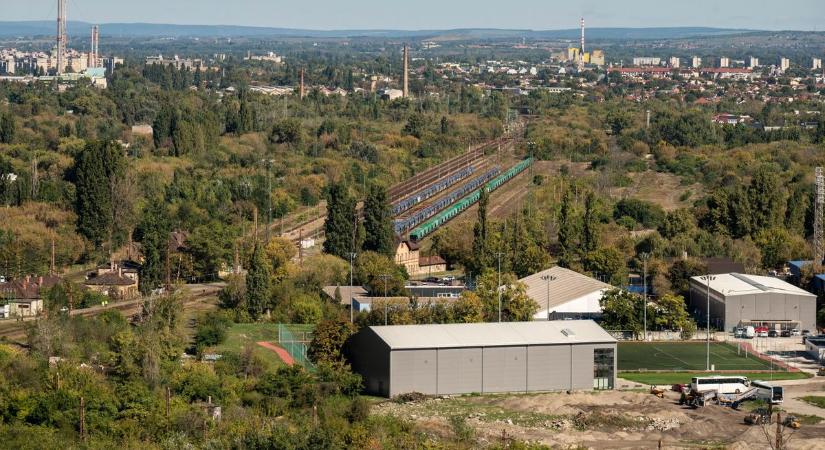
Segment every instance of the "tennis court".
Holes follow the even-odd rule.
[[[706,366],[706,344],[701,342],[619,342],[618,347],[618,370],[704,370]],[[771,363],[747,354],[744,349],[740,352],[736,345],[724,343],[710,343],[710,364],[715,366],[715,370],[771,370]],[[784,370],[779,368],[774,366],[774,370]]]

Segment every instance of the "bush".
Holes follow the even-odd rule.
[[[367,419],[369,415],[370,407],[369,403],[362,397],[354,397],[346,414],[347,420],[351,423],[361,422]]]

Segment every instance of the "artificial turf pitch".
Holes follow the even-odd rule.
[[[654,371],[658,370],[675,371],[706,370],[706,344],[702,342],[619,342],[618,347],[618,370],[623,371],[648,370]],[[736,345],[724,343],[710,343],[710,364],[715,366],[715,370],[733,370],[748,371],[771,370],[771,363],[760,359],[752,355],[746,355],[744,348],[739,355]],[[783,370],[774,366],[773,370]]]

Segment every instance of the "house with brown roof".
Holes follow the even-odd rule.
[[[133,298],[138,295],[138,287],[139,277],[137,269],[132,267],[124,267],[113,262],[108,268],[99,268],[94,272],[87,275],[87,279],[84,284],[88,289],[108,296],[113,299],[122,300]]]
[[[33,277],[28,275],[25,277],[0,284],[0,316],[4,318],[13,317],[33,317],[39,315],[44,309],[44,305],[43,296],[46,290],[54,286],[60,282],[61,278],[53,275]]]
[[[420,256],[420,247],[417,243],[407,240],[402,240],[397,242],[395,257],[395,264],[404,266],[409,276],[428,275],[447,271],[447,264],[445,260],[438,255],[430,256]]]

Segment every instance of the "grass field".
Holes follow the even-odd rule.
[[[681,371],[700,370],[706,369],[706,344],[701,342],[668,342],[664,343],[626,342],[619,342],[618,347],[618,371],[649,370],[653,371],[660,370]],[[752,356],[745,356],[744,352],[739,354],[736,346],[724,343],[711,343],[710,350],[710,364],[714,366],[714,370],[740,370],[744,372],[750,371],[771,370],[771,363]],[[774,370],[780,370],[774,366]]]
[[[254,348],[253,352],[263,360],[269,369],[274,370],[283,365],[285,365],[275,352],[260,347],[256,343],[260,341],[265,341],[277,343],[278,337],[278,328],[277,324],[233,324],[227,331],[227,338],[223,343],[215,348],[216,353],[232,352],[241,354],[246,346],[250,345]]]
[[[712,375],[714,373],[700,372],[625,372],[618,375],[622,379],[650,385],[670,385],[679,383],[688,384],[692,377]],[[717,375],[730,376],[745,376],[752,380],[793,380],[810,378],[810,375],[803,372],[773,372],[773,374],[762,372],[724,372]]]
[[[814,406],[825,409],[825,396],[805,396],[800,399]]]

